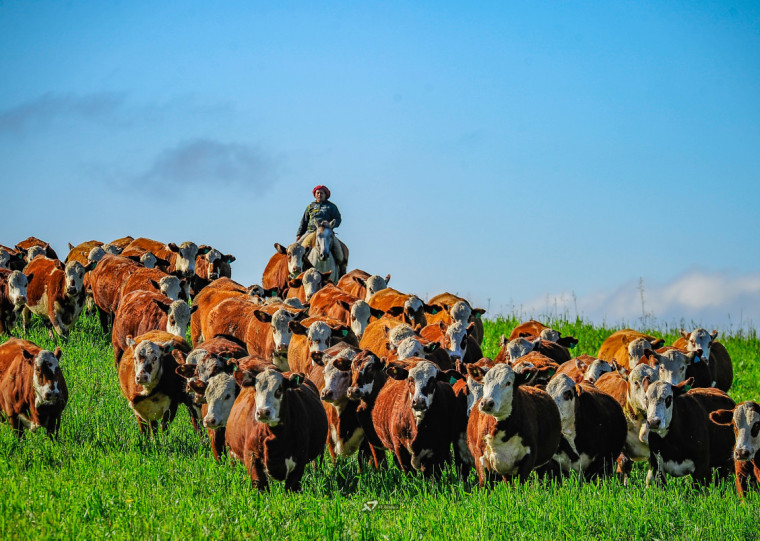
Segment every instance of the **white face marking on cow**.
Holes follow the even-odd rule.
[[[277,426],[280,421],[280,413],[281,403],[286,391],[285,386],[285,379],[281,372],[271,369],[267,369],[256,376],[255,385],[255,417],[257,421],[273,426]]]
[[[510,362],[514,362],[518,359],[539,348],[541,339],[539,338],[533,341],[530,341],[524,338],[517,338],[510,341],[509,342],[506,347],[508,358]]]
[[[647,410],[647,420],[648,430],[657,434],[664,438],[667,434],[672,419],[674,395],[673,394],[672,385],[664,381],[658,381],[649,385],[646,392]]]
[[[233,376],[225,373],[221,373],[209,379],[205,392],[205,398],[208,405],[207,413],[204,418],[204,427],[214,429],[226,426],[229,415],[236,398],[238,394],[239,388]]]
[[[182,292],[180,280],[175,276],[164,276],[159,281],[159,288],[162,294],[174,301],[179,300],[181,291]]]
[[[480,402],[479,407],[480,411],[485,414],[491,415],[498,420],[506,419],[511,413],[515,379],[516,375],[510,366],[506,364],[500,363],[489,369],[483,378],[483,396]]]
[[[110,244],[103,244],[102,248],[106,254],[117,255],[121,254],[122,250],[122,249],[117,246],[113,245],[109,243]]]
[[[424,418],[425,414],[432,406],[435,394],[437,379],[436,380],[439,371],[436,365],[428,361],[419,361],[409,372],[408,380],[410,389],[410,397],[412,413],[418,426]]]
[[[171,303],[167,318],[167,324],[166,331],[184,338],[191,319],[190,307],[188,305],[185,301],[177,300]]]
[[[606,361],[600,359],[596,359],[589,365],[584,373],[583,380],[593,383],[597,381],[603,374],[613,371],[613,366]]]
[[[377,292],[387,288],[387,284],[386,280],[382,277],[378,275],[373,275],[365,280],[366,288],[365,302],[369,302],[369,298]]]
[[[5,269],[7,269],[10,262],[11,256],[9,252],[4,249],[0,248],[0,268]]]
[[[286,473],[286,477],[290,475],[290,473],[294,470],[296,466],[296,462],[294,458],[295,457],[289,457],[285,459]]]
[[[645,415],[646,411],[646,393],[643,388],[643,382],[644,378],[648,377],[651,384],[659,379],[657,370],[652,367],[645,364],[639,364],[629,373],[628,380],[628,400],[635,413],[639,415]]]
[[[56,373],[59,369],[59,364],[58,360],[52,352],[45,350],[41,350],[34,359],[34,364],[33,385],[35,397],[35,407],[54,404],[58,401],[60,394]]]
[[[302,271],[303,267],[303,259],[307,249],[298,242],[297,242],[288,246],[286,253],[287,255],[288,274],[292,277],[299,275]]]
[[[65,277],[65,281],[66,295],[72,297],[77,295],[82,292],[83,286],[83,280],[85,272],[84,266],[77,261],[71,261],[66,264],[64,271]]]
[[[459,321],[457,321],[447,327],[446,331],[445,348],[451,358],[456,358],[463,359],[466,353],[467,341],[467,331],[466,324]]]
[[[351,328],[357,338],[361,338],[369,323],[370,317],[371,319],[370,306],[365,301],[357,300],[351,307],[350,316]]]
[[[472,314],[472,310],[468,303],[462,301],[458,301],[450,308],[450,316],[454,322],[460,322],[466,325],[469,321]]]
[[[645,357],[645,351],[652,349],[651,345],[645,338],[637,338],[628,344],[628,366],[629,370],[641,363]]]
[[[681,352],[676,350],[669,350],[657,357],[658,379],[669,383],[672,385],[676,385],[686,379],[686,372],[688,367],[691,363],[689,358]]]
[[[12,271],[8,277],[8,294],[10,302],[17,308],[23,306],[26,302],[26,298],[28,283],[27,277],[20,271]]]
[[[696,328],[689,336],[687,340],[687,351],[691,352],[694,351],[702,350],[702,354],[701,356],[705,361],[709,361],[711,346],[714,339],[712,335],[704,328]]]
[[[553,329],[543,329],[539,335],[542,340],[546,340],[556,342],[560,339],[560,333]]]
[[[296,316],[296,314],[284,309],[278,309],[272,316],[271,325],[273,333],[273,338],[276,352],[281,353],[285,353],[290,343],[293,334],[288,325]]]
[[[325,351],[329,346],[329,341],[333,330],[324,322],[320,321],[315,321],[310,326],[307,333],[307,339],[309,347],[309,351],[313,352],[316,351]]]
[[[403,360],[412,357],[425,357],[423,347],[416,337],[412,336],[401,341],[396,350],[398,360]]]
[[[220,277],[220,266],[222,258],[222,254],[217,249],[213,248],[203,256],[207,260],[208,264],[208,279],[213,281]]]
[[[99,262],[106,254],[106,253],[101,246],[96,246],[91,249],[88,254],[87,258],[89,263],[95,262]]]
[[[746,402],[736,406],[733,416],[733,423],[735,428],[736,440],[734,451],[734,459],[741,461],[751,460],[760,449],[760,408],[754,403]]]
[[[161,358],[164,352],[164,346],[160,345],[148,340],[144,340],[134,348],[134,375],[136,384],[142,386],[144,390],[141,394],[148,395],[159,382],[163,369]]]
[[[313,295],[322,288],[323,284],[321,273],[315,268],[311,268],[304,273],[302,279],[302,284],[304,288],[304,293],[307,303]]]
[[[467,381],[467,385],[469,392],[467,395],[467,414],[469,418],[471,411],[473,406],[482,398],[483,394],[483,387],[482,383],[476,381],[468,374]]]
[[[391,329],[388,333],[388,338],[391,352],[397,349],[401,342],[410,337],[416,336],[415,332],[409,325],[401,324]]]
[[[143,266],[150,269],[155,268],[157,263],[157,259],[155,255],[150,252],[146,252],[140,256],[140,261]]]
[[[341,402],[347,399],[347,391],[351,383],[351,372],[338,369],[335,365],[336,358],[330,357],[325,361],[323,374],[324,380],[324,387],[321,393],[321,397],[325,402],[332,403]]]
[[[176,253],[177,255],[174,266],[176,271],[187,277],[191,276],[195,270],[195,262],[198,252],[197,244],[187,241],[180,244]]]
[[[27,263],[40,256],[44,256],[46,253],[45,249],[40,246],[33,246],[27,249],[25,258]]]
[[[289,298],[282,301],[284,305],[285,304],[292,307],[300,309],[304,309],[305,308],[303,304],[300,300],[300,299],[293,297],[294,298]]]
[[[557,405],[560,415],[563,435],[572,443],[575,439],[575,410],[577,393],[575,387],[575,383],[570,377],[565,374],[558,374],[550,380],[546,390],[552,397]]]
[[[415,294],[405,301],[404,306],[404,312],[410,315],[415,318],[419,317],[422,313],[423,306],[423,302]],[[420,323],[418,320],[414,323]]]

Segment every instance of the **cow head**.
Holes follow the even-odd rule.
[[[33,385],[35,400],[35,407],[50,406],[56,404],[61,397],[63,378],[59,363],[62,353],[60,348],[56,348],[54,353],[44,349],[33,357]],[[24,349],[23,353],[25,357],[31,360],[32,354]]]
[[[270,324],[272,328],[274,345],[273,358],[273,363],[279,368],[284,371],[289,370],[287,355],[288,349],[293,333],[289,325],[293,321],[298,321],[306,316],[306,312],[293,312],[283,309],[278,309],[273,315],[261,310],[255,310],[253,314],[259,321]]]
[[[510,341],[506,345],[506,350],[507,358],[510,362],[514,362],[521,357],[525,356],[532,351],[540,349],[541,343],[541,337],[537,338],[532,341],[522,337],[520,338],[516,338]]]
[[[118,255],[121,254],[122,250],[121,248],[112,244],[108,243],[103,245],[102,244],[102,248],[106,254]]]
[[[88,254],[87,258],[89,263],[96,263],[100,261],[106,254],[102,246],[96,246],[91,249]]]
[[[357,353],[351,348],[345,348],[334,356],[325,355],[317,360],[318,356],[313,358],[316,362],[324,367],[323,373],[324,381],[324,386],[319,397],[326,402],[336,404],[344,402],[347,398],[347,392],[351,382],[351,364]]]
[[[179,300],[184,294],[181,280],[175,276],[169,275],[163,277],[157,282],[152,282],[155,287],[164,295],[174,301]]]
[[[397,360],[404,360],[410,358],[417,357],[424,358],[425,354],[424,348],[416,336],[409,336],[399,343],[396,349]]]
[[[652,350],[652,346],[648,340],[644,338],[636,338],[628,344],[628,368],[631,369],[642,362],[646,362],[646,350]]]
[[[442,310],[442,308],[436,305],[429,305],[421,301],[421,299],[415,295],[413,295],[406,300],[403,307],[404,319],[406,322],[414,328],[422,328],[426,326],[427,322],[425,313],[435,314]]]
[[[549,341],[557,343],[561,337],[560,332],[550,328],[545,328],[540,332],[539,337],[543,340]]]
[[[25,252],[25,259],[27,263],[30,262],[37,257],[46,255],[46,251],[44,247],[36,245],[28,248]]]
[[[305,299],[308,302],[312,296],[324,286],[328,282],[331,271],[323,273],[314,268],[310,268],[300,276],[289,281],[289,285],[292,287],[298,287],[303,286]]]
[[[3,248],[0,248],[0,269],[8,269],[12,258],[12,254]]]
[[[646,396],[646,423],[642,427],[639,437],[642,442],[648,443],[649,432],[653,432],[663,438],[667,436],[673,416],[673,403],[676,397],[687,392],[693,380],[690,379],[673,386],[668,382],[662,380],[650,383],[648,378],[644,378],[642,383]]]
[[[351,385],[347,391],[347,395],[350,400],[357,401],[363,399],[368,399],[373,393],[381,388],[387,377],[384,371],[385,365],[385,361],[379,358],[368,350],[364,350],[356,355],[352,362],[351,368],[352,376]]]
[[[8,276],[8,281],[7,292],[9,300],[16,310],[20,309],[25,305],[27,298],[26,298],[29,281],[28,277],[20,271],[13,271]]]
[[[609,362],[599,359],[594,359],[586,368],[583,375],[583,381],[586,381],[590,383],[595,383],[603,374],[614,371],[615,367]]]
[[[166,331],[184,338],[191,319],[191,310],[188,304],[184,301],[180,300],[175,300],[169,306],[167,312],[167,322]]]
[[[454,322],[458,321],[466,325],[470,320],[473,314],[472,309],[468,303],[464,301],[457,301],[449,310],[449,314]]]
[[[483,393],[483,378],[487,372],[493,365],[492,360],[486,357],[482,357],[479,361],[465,365],[467,377],[467,385],[469,392],[467,396],[467,404],[468,416],[472,408],[482,397]]]
[[[503,420],[511,415],[514,389],[532,377],[531,373],[517,375],[508,364],[500,363],[490,368],[482,379],[483,385],[483,395],[478,406],[481,413],[493,416],[498,420]]]
[[[159,261],[157,257],[150,251],[146,251],[145,253],[141,254],[139,258],[139,262],[146,268],[152,269],[156,267]]]
[[[169,341],[162,343],[156,343],[149,340],[144,340],[137,345],[135,341],[131,336],[128,336],[126,341],[127,345],[133,348],[134,372],[134,380],[136,385],[142,386],[144,390],[141,394],[148,395],[159,382],[163,371],[163,357],[170,354],[174,347],[174,341]]]
[[[255,378],[252,383],[255,389],[255,420],[275,428],[280,422],[282,410],[289,390],[297,389],[306,380],[302,373],[292,373],[286,375],[272,368],[268,368],[264,370],[253,372]]]
[[[304,269],[304,258],[306,253],[306,249],[300,242],[296,242],[285,248],[277,242],[274,247],[281,253],[285,254],[287,257],[288,274],[290,278],[296,277],[302,273]]]
[[[66,265],[64,270],[65,280],[65,291],[67,296],[72,297],[78,296],[83,290],[83,281],[85,272],[85,267],[77,261],[69,261]]]
[[[177,255],[176,256],[174,263],[174,271],[186,279],[194,274],[195,268],[195,260],[200,251],[198,247],[194,242],[188,241],[182,243],[178,246],[172,242],[166,246]],[[203,253],[205,253],[211,248],[205,245]]]
[[[681,328],[681,335],[687,342],[686,347],[687,351],[691,352],[702,351],[700,355],[705,361],[709,361],[711,347],[713,342],[717,337],[718,333],[715,329],[711,334],[705,328],[698,328],[689,334]]]
[[[209,429],[217,429],[226,426],[232,407],[239,393],[240,387],[232,375],[225,373],[219,373],[208,380],[204,395],[208,408],[203,420],[204,426]]]
[[[404,361],[391,361],[386,368],[386,372],[389,377],[400,381],[407,380],[408,390],[411,410],[417,426],[422,422],[428,410],[432,407],[439,379],[447,379],[434,363],[420,358],[411,358]]]
[[[754,402],[747,401],[738,405],[732,410],[723,409],[712,412],[709,419],[722,426],[733,426],[735,436],[734,457],[736,461],[745,462],[753,459],[760,449],[760,405]]]
[[[211,281],[216,280],[222,276],[225,276],[229,274],[229,265],[237,259],[230,254],[223,254],[218,250],[214,248],[210,248],[205,254],[200,254],[196,257],[205,259],[207,266],[207,276],[203,277]],[[198,249],[200,250],[208,247],[204,246]]]
[[[686,372],[689,366],[700,362],[701,350],[699,350],[685,354],[675,349],[671,349],[661,354],[649,350],[645,351],[647,355],[654,360],[654,366],[658,371],[658,379],[669,383],[672,385],[677,385],[686,379]]]
[[[549,381],[546,390],[554,400],[558,408],[560,415],[563,435],[567,437],[572,441],[575,437],[575,419],[576,399],[579,393],[574,380],[565,374],[558,374]]]
[[[372,275],[365,280],[358,277],[354,277],[354,280],[367,289],[366,290],[364,301],[369,302],[370,298],[377,292],[387,288],[390,277],[390,273],[384,278],[378,275]]]
[[[338,304],[350,312],[350,325],[354,333],[358,339],[362,337],[372,317],[381,318],[384,312],[371,307],[366,301],[358,300],[350,305],[346,301],[338,300]]]
[[[643,417],[646,415],[646,392],[644,388],[644,380],[647,379],[647,385],[658,380],[658,371],[649,365],[643,364],[639,364],[629,373],[628,378],[627,401],[636,416]]]
[[[444,338],[444,347],[452,360],[464,359],[466,352],[468,340],[470,335],[474,329],[474,323],[464,323],[460,321],[456,321],[446,328]]]
[[[396,351],[401,342],[402,342],[408,338],[416,336],[415,332],[409,325],[401,324],[387,330],[386,334],[388,338],[388,342],[386,344],[387,349],[392,352]]]

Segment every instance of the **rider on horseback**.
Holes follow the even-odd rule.
[[[297,241],[308,249],[312,246],[317,228],[323,221],[330,222],[334,220],[333,228],[337,228],[341,222],[341,215],[336,205],[328,200],[330,196],[330,191],[326,186],[318,185],[312,191],[316,201],[310,203],[306,208],[297,232]],[[340,274],[343,275],[346,271],[346,263],[340,242],[332,242],[331,252],[340,269]]]

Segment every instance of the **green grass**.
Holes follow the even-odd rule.
[[[760,539],[758,523],[760,496],[753,494],[740,503],[732,482],[704,491],[692,490],[688,479],[669,479],[666,489],[644,489],[645,467],[638,463],[628,488],[611,479],[595,484],[569,479],[560,485],[534,481],[524,486],[499,484],[491,489],[479,489],[474,473],[465,481],[458,480],[450,470],[436,483],[417,476],[405,476],[396,469],[360,474],[354,460],[324,461],[307,469],[301,494],[286,494],[279,482],[271,483],[271,492],[262,495],[253,489],[243,466],[215,462],[206,443],[193,432],[186,411],[182,410],[168,432],[151,441],[140,437],[134,418],[120,392],[109,339],[101,333],[96,318],[83,316],[66,344],[61,364],[71,393],[58,442],[52,442],[40,431],[19,440],[6,424],[0,425],[0,539],[59,538],[285,538],[397,539],[454,537],[555,539],[560,538],[685,539]],[[756,336],[721,337],[735,364],[735,381],[731,394],[736,401],[759,398],[760,343]],[[596,328],[583,322],[553,321],[550,325],[581,340],[574,354],[593,353],[614,329]],[[494,356],[498,348],[498,338],[519,323],[515,318],[485,322],[484,354]],[[26,337],[45,348],[55,347],[39,324]],[[671,344],[678,331],[650,329]],[[361,511],[365,503],[376,499],[383,508],[370,513]]]

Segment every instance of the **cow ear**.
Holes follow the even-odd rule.
[[[502,347],[508,344],[509,340],[507,338],[504,334],[502,334],[499,339],[499,343],[500,347]]]
[[[379,319],[386,313],[381,310],[370,307],[370,312],[371,316],[374,316],[375,318]]]
[[[437,350],[440,346],[437,342],[431,342],[422,347],[426,354],[427,353],[432,353]]]
[[[385,278],[386,285],[390,282],[391,276],[391,274],[387,274]]]
[[[287,380],[285,380],[285,387],[289,389],[295,389],[301,386],[306,378],[304,374],[299,372],[294,372],[290,374]]]
[[[310,352],[311,361],[320,366],[324,366],[325,362],[325,356],[323,351],[313,351],[315,352]]]
[[[293,319],[295,321],[301,321],[307,318],[308,316],[308,306],[310,305],[306,304],[304,309],[300,311],[295,313],[295,315]]]
[[[401,306],[393,306],[386,311],[386,313],[394,317],[397,317],[403,313],[404,313],[404,308]]]
[[[88,263],[88,265],[84,267],[85,272],[89,272],[95,269],[97,265],[97,261],[93,261],[93,262]]]
[[[387,364],[385,371],[388,376],[396,380],[404,380],[408,377],[409,373],[405,367],[399,363],[395,362],[392,362]]]
[[[345,310],[350,311],[351,309],[351,305],[347,301],[339,299],[337,302],[338,305]]]
[[[138,263],[142,262],[141,261],[141,256],[133,255],[129,255],[131,256],[126,256],[126,258],[134,261]]]
[[[731,426],[733,421],[733,410],[725,409],[722,409],[711,412],[709,416],[711,421],[719,425],[724,426]]]
[[[466,379],[463,374],[456,370],[451,369],[444,371],[438,371],[436,378],[439,381],[448,383],[453,386],[457,381]]]
[[[75,247],[76,246],[72,245],[70,242],[68,243],[69,251],[72,251]]]
[[[62,351],[60,347],[56,347],[53,353],[54,356],[60,361],[60,360],[62,356]]]
[[[515,373],[515,381],[514,386],[517,387],[527,384],[536,374],[536,371],[528,369],[520,373]]]
[[[167,355],[172,352],[172,351],[175,347],[175,342],[171,340],[159,345],[162,351],[162,355]]]
[[[333,366],[337,368],[338,370],[343,371],[350,371],[352,362],[351,359],[344,358],[340,358],[333,361]]]
[[[263,323],[271,323],[272,319],[272,315],[265,312],[261,310],[256,309],[253,313],[254,317],[259,321]]]
[[[470,377],[475,381],[479,383],[481,382],[487,370],[482,367],[474,365],[468,364],[470,365],[466,365],[467,372]]]
[[[713,330],[711,334],[710,332],[711,341],[713,341],[717,338],[718,334],[718,332],[717,330]]]
[[[125,343],[130,347],[134,348],[137,344],[132,335],[128,335],[125,340]]]
[[[173,349],[171,353],[173,357],[178,364],[182,365],[185,363],[186,357],[185,353],[181,351],[178,349]]]
[[[190,311],[191,315],[197,311],[199,307],[199,304],[194,304],[190,307]]]
[[[432,305],[424,304],[423,307],[425,312],[430,314],[433,315],[437,314],[439,312],[443,311],[443,308],[439,305]]]
[[[646,393],[650,385],[651,381],[649,376],[645,376],[642,380],[641,384],[642,390]]]
[[[577,345],[579,341],[573,337],[570,336],[566,337],[560,337],[556,344],[569,349],[573,348]]]
[[[307,327],[306,327],[299,321],[292,320],[288,322],[288,327],[293,334],[302,335],[306,335],[308,331]]]
[[[651,357],[654,361],[655,364],[652,366],[655,366],[660,363],[661,358],[659,354],[658,354],[654,351],[650,349],[645,349],[643,354],[647,357]]]
[[[664,344],[664,340],[660,338],[661,339],[654,339],[656,340],[650,342],[653,348],[657,349],[658,348],[662,347]]]
[[[363,287],[366,287],[366,281],[360,277],[354,276],[351,278],[358,284]]]
[[[292,288],[297,288],[301,286],[302,284],[302,279],[300,278],[293,278],[289,280],[288,285]]]
[[[173,252],[179,252],[179,248],[178,247],[175,243],[172,242],[167,245],[167,247]]]
[[[686,380],[672,387],[675,396],[683,394],[689,391],[692,387],[695,379],[691,377]]]
[[[340,339],[345,338],[349,335],[350,328],[344,325],[342,325],[334,329],[331,329],[331,337]]]
[[[35,357],[35,355],[25,349],[22,349],[22,355],[25,359],[30,360],[34,359]]]
[[[195,376],[196,372],[196,365],[181,364],[175,369],[175,373],[181,377],[186,379],[190,379]]]
[[[332,273],[332,271],[327,271],[323,273],[320,273],[321,279],[324,282],[326,282],[330,277]]]
[[[153,302],[163,313],[168,314],[170,308],[170,304],[168,304],[160,300],[154,298]]]
[[[481,318],[482,316],[486,311],[485,309],[479,308],[475,308],[471,310],[473,311],[472,312],[477,319]]]
[[[233,376],[240,387],[249,387],[255,385],[256,377],[259,372],[254,372],[247,370],[236,369],[234,372]]]
[[[683,339],[688,340],[690,336],[690,333],[689,333],[682,328],[681,330],[680,328],[680,333]]]
[[[230,264],[236,260],[235,256],[234,256],[230,254],[224,254],[222,258],[223,262]]]
[[[274,247],[278,254],[283,254],[283,255],[287,254],[287,248],[282,245],[279,243],[274,243]]]
[[[188,385],[194,392],[200,395],[204,395],[207,387],[207,383],[200,380],[194,380],[190,382],[189,381]]]
[[[34,273],[31,273],[27,275],[26,276],[28,284],[29,282],[30,284],[34,276]]]
[[[160,286],[158,282],[152,279],[149,280],[150,283],[155,289],[160,290]]]
[[[212,250],[212,247],[207,245],[203,245],[199,247],[198,246],[198,250],[197,254],[200,255],[204,255],[208,253]]]

